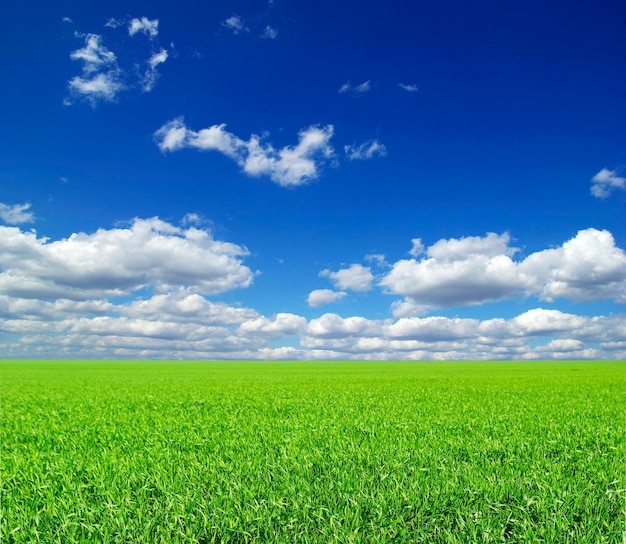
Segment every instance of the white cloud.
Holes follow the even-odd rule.
[[[165,62],[168,58],[168,51],[162,48],[161,51],[152,55],[148,62],[150,68],[154,69],[160,64]]]
[[[153,54],[148,61],[148,67],[145,73],[141,84],[144,92],[150,92],[154,87],[160,75],[156,69],[158,65],[164,63],[168,58],[168,51],[162,48],[158,53]]]
[[[243,246],[215,240],[209,230],[182,227],[155,218],[134,220],[129,225],[99,230],[91,234],[77,233],[55,242],[16,227],[0,226],[0,330],[4,357],[210,358],[299,359],[461,359],[626,358],[626,314],[590,317],[548,308],[534,308],[511,318],[480,319],[420,314],[434,309],[410,296],[393,305],[394,317],[382,320],[355,315],[344,317],[331,312],[311,320],[289,312],[266,317],[254,309],[210,300],[211,295],[251,284],[254,274],[242,261],[248,253]],[[416,263],[436,261],[443,271],[472,262],[480,270],[490,261],[504,257],[514,263],[525,297],[534,294],[542,298],[547,287],[557,282],[572,297],[609,296],[615,298],[625,295],[624,254],[608,232],[588,228],[558,247],[534,253],[524,259],[512,260],[518,253],[507,234],[442,240],[420,252]],[[335,283],[343,283],[347,289],[364,289],[373,282],[369,268],[354,265],[326,275]],[[346,295],[342,292],[318,290],[319,300]],[[185,224],[199,224],[199,218],[190,214]],[[420,249],[421,240],[414,239],[413,246]]]
[[[138,300],[118,308],[120,314],[131,318],[152,321],[157,321],[165,318],[169,321],[180,323],[186,322],[220,326],[237,325],[260,317],[257,312],[248,308],[235,307],[222,303],[215,303],[211,302],[199,294],[187,289],[179,289],[171,292],[155,295],[145,300]]]
[[[307,298],[308,305],[311,307],[320,307],[329,304],[337,302],[347,295],[347,293],[341,291],[339,292],[328,289],[319,289],[310,292]]]
[[[626,303],[626,253],[616,246],[612,235],[607,231],[588,229],[579,232],[575,237],[558,248],[535,252],[517,263],[512,258],[518,250],[509,245],[510,238],[508,234],[499,235],[491,233],[484,237],[469,237],[458,239],[441,240],[429,247],[424,258],[397,261],[387,275],[379,282],[392,293],[403,295],[406,302],[418,306],[447,307],[477,304],[509,297],[537,295],[543,300],[551,301],[557,298],[566,298],[580,302],[602,299],[610,299],[619,303]],[[411,253],[417,258],[423,251],[421,239],[414,239]],[[407,307],[397,306],[402,313]]]
[[[222,22],[222,26],[232,31],[236,35],[241,33],[245,31],[245,32],[249,31],[244,22],[242,18],[238,15],[233,14]]]
[[[626,190],[626,177],[618,176],[616,171],[603,168],[592,178],[591,193],[594,196],[598,198],[607,198],[615,190]]]
[[[30,203],[11,205],[0,203],[0,217],[6,224],[15,225],[34,222],[34,215],[32,211],[27,211],[32,207]]]
[[[377,266],[381,267],[385,267],[389,266],[387,262],[384,254],[368,254],[364,256],[365,261],[372,263]]]
[[[112,28],[114,29],[124,25],[124,22],[115,18],[109,18],[105,24],[104,26],[108,28]]]
[[[70,59],[82,62],[82,72],[68,81],[69,96],[63,100],[66,105],[72,105],[76,99],[84,100],[94,106],[101,101],[115,102],[121,91],[140,88],[144,92],[151,92],[159,78],[158,66],[168,60],[170,54],[165,48],[153,49],[154,41],[158,34],[159,19],[151,20],[145,17],[128,20],[109,19],[104,26],[113,29],[123,26],[127,28],[130,37],[142,32],[151,39],[150,44],[143,46],[152,49],[146,60],[130,59],[134,66],[126,70],[120,68],[116,54],[105,46],[101,35],[91,33],[87,34],[75,33],[76,38],[84,38],[85,46],[70,53]],[[145,67],[142,74],[138,72],[141,65]]]
[[[371,268],[363,266],[359,264],[352,264],[349,268],[343,269],[333,272],[327,269],[320,272],[320,277],[328,277],[334,284],[338,288],[342,290],[365,291],[371,290],[374,277],[371,272]]]
[[[53,301],[28,299],[0,294],[0,332],[3,336],[3,352],[4,356],[55,357],[181,358],[285,359],[483,359],[604,358],[623,359],[626,355],[626,315],[586,317],[553,310],[536,308],[508,320],[500,318],[483,320],[437,316],[404,318],[381,321],[358,316],[344,317],[329,313],[308,322],[304,317],[288,313],[265,317],[253,310],[210,301],[189,289],[175,289],[143,300],[120,302],[92,299],[78,300],[58,299]],[[271,343],[282,340],[293,342],[293,346],[271,347]]]
[[[175,151],[183,148],[188,144],[186,143],[188,130],[184,124],[182,118],[178,118],[165,124],[155,132],[154,136],[159,148],[162,152],[170,151]]]
[[[270,318],[262,316],[242,323],[239,327],[239,332],[245,334],[261,335],[271,337],[279,337],[295,335],[302,331],[306,325],[306,320],[304,317],[288,313],[280,313]]]
[[[404,301],[396,301],[392,303],[391,308],[392,315],[397,318],[420,316],[429,312],[430,306],[417,303],[409,299],[405,299]]]
[[[76,37],[84,37],[85,41],[85,46],[72,52],[69,57],[73,60],[79,60],[84,62],[83,72],[87,74],[98,71],[104,67],[115,65],[117,60],[115,54],[102,45],[102,36],[95,34],[89,34],[83,35],[76,32]]]
[[[188,213],[183,217],[182,222],[181,222],[183,226],[190,225],[200,226],[203,222],[203,221],[200,215],[196,213]]]
[[[323,160],[332,157],[333,150],[329,143],[333,133],[332,124],[322,128],[312,126],[299,132],[299,143],[295,147],[287,146],[277,151],[271,144],[263,143],[259,137],[253,134],[247,141],[225,130],[226,124],[214,125],[196,132],[187,128],[182,119],[178,118],[165,124],[155,132],[154,138],[161,151],[175,151],[186,147],[207,150],[219,151],[236,161],[246,174],[253,176],[265,175],[280,185],[285,186],[301,185],[317,177],[319,166]]]
[[[419,261],[415,259],[401,260],[395,263],[389,273],[381,280],[380,284],[394,293],[402,295],[417,305],[450,306],[477,304],[490,300],[511,296],[525,285],[517,272],[516,266],[509,256],[515,249],[508,247],[509,236],[505,234],[500,236],[490,233],[485,238],[473,237],[458,239],[442,240],[427,249],[428,256]]]
[[[65,16],[62,18],[62,22],[67,23],[73,23],[73,20],[69,17]]]
[[[612,234],[605,230],[587,229],[578,232],[576,236],[565,243],[559,248],[546,250],[532,254],[520,264],[520,271],[527,278],[528,284],[527,288],[530,292],[539,293],[541,299],[551,301],[557,298],[566,298],[581,302],[603,299],[611,299],[619,303],[626,303],[626,255],[622,249],[616,247]]]
[[[159,19],[150,20],[146,17],[132,19],[129,24],[128,31],[129,35],[133,36],[139,32],[143,33],[150,38],[155,38],[158,34]]]
[[[367,92],[371,89],[371,82],[368,80],[354,87],[354,93],[359,94]]]
[[[511,256],[516,253],[519,249],[509,247],[510,237],[507,233],[500,235],[493,233],[489,233],[484,237],[472,236],[455,239],[440,240],[431,246],[427,250],[429,257],[444,262],[452,262],[462,260],[473,257],[483,257],[490,258],[502,256]]]
[[[526,336],[547,335],[572,331],[582,328],[585,324],[586,318],[579,316],[564,313],[560,311],[537,308],[524,313],[511,320],[510,324],[514,334]]]
[[[82,96],[94,106],[99,100],[114,101],[118,93],[126,88],[120,79],[119,72],[115,71],[110,71],[105,73],[99,73],[90,78],[85,78],[76,76],[70,80],[68,85],[72,95]],[[70,100],[67,104],[71,104]]]
[[[424,253],[425,249],[425,248],[422,242],[421,238],[415,238],[411,240],[412,244],[412,248],[409,252],[409,254],[415,257],[417,257],[423,253]]]
[[[278,34],[277,30],[272,27],[269,25],[267,25],[264,30],[261,36],[262,38],[271,39],[276,39]]]
[[[385,145],[377,140],[372,140],[361,144],[358,146],[354,145],[348,145],[344,146],[344,150],[350,160],[361,160],[370,159],[376,156],[386,156],[387,152]]]
[[[38,238],[34,232],[24,232],[15,227],[0,227],[0,294],[25,298],[85,300],[113,296],[127,295],[141,289],[149,288],[162,291],[183,287],[199,293],[212,294],[249,286],[254,276],[251,270],[242,264],[242,258],[248,254],[246,249],[235,244],[214,240],[210,232],[192,227],[184,230],[153,217],[153,219],[135,219],[128,228],[101,229],[92,234],[77,233],[66,239],[50,242],[44,238]]]
[[[404,90],[408,92],[413,93],[418,91],[418,89],[417,85],[413,84],[407,84],[399,83],[398,86]]]
[[[617,352],[623,354],[624,345],[617,340],[626,330],[626,315],[607,317],[585,317],[537,308],[510,320],[498,319],[484,320],[440,317],[436,316],[423,318],[413,317],[384,322],[369,320],[360,317],[342,318],[335,314],[326,314],[318,319],[311,320],[301,341],[304,348],[335,352],[337,358],[362,358],[364,353],[372,353],[375,359],[444,359],[561,358],[565,357],[598,358],[603,354],[609,358],[618,358]],[[547,343],[537,348],[532,346],[540,339],[548,339]]]
[[[369,80],[357,85],[352,85],[350,81],[343,84],[339,89],[339,93],[342,94],[349,92],[351,92],[356,95],[363,94],[371,90],[371,81]]]
[[[360,316],[356,316],[345,318],[333,313],[327,313],[319,318],[311,320],[308,324],[306,331],[306,335],[316,338],[327,339],[332,339],[380,334],[381,330],[380,322],[372,321]]]
[[[82,76],[76,76],[68,82],[70,96],[84,99],[94,105],[101,100],[114,101],[118,93],[126,88],[121,79],[121,72],[118,66],[115,54],[102,45],[102,36],[95,34],[82,35],[77,33],[77,37],[85,37],[85,46],[72,52],[69,58],[83,62]],[[69,99],[64,102],[69,105],[73,102]]]
[[[386,328],[386,333],[388,337],[397,339],[414,340],[425,342],[456,341],[474,337],[478,335],[480,321],[473,319],[450,318],[435,316],[422,318],[414,317],[402,318]]]

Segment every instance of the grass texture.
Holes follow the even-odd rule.
[[[626,363],[622,362],[510,362],[469,363],[254,362],[0,361],[1,454],[0,543],[207,543],[211,542],[330,543],[614,543],[622,541],[624,528]]]

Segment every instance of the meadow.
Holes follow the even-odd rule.
[[[625,512],[626,362],[209,362],[1,361],[0,366],[1,449],[0,543],[204,543],[214,542],[329,543],[369,542],[477,543],[615,543],[623,540]]]

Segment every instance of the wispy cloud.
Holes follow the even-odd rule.
[[[73,60],[84,61],[83,71],[86,73],[92,73],[98,71],[103,68],[116,64],[117,59],[115,54],[102,45],[102,36],[97,34],[88,34],[84,35],[77,32],[75,37],[84,37],[85,46],[72,52],[69,57]]]
[[[95,34],[84,34],[76,33],[76,37],[84,37],[85,43],[84,47],[73,51],[70,55],[70,59],[83,62],[82,75],[73,77],[68,83],[70,97],[84,99],[94,106],[99,100],[114,101],[120,91],[126,88],[121,77],[121,71],[118,66],[116,55],[102,44],[102,36]],[[70,98],[65,101],[68,106],[73,102]]]
[[[77,76],[71,79],[68,85],[72,96],[77,96],[85,99],[94,106],[98,101],[103,100],[112,102],[116,99],[119,92],[127,88],[121,81],[120,72],[116,70],[97,74],[92,77],[83,77]],[[71,105],[73,100],[69,99],[65,101],[65,105]]]
[[[162,48],[159,52],[153,54],[148,61],[148,67],[141,82],[142,88],[144,92],[150,92],[154,87],[160,75],[156,68],[160,64],[164,63],[168,58],[168,51]]]
[[[30,203],[19,204],[15,205],[8,205],[0,202],[0,217],[6,224],[15,225],[26,223],[32,223],[34,220],[34,215],[32,211],[27,211],[32,207]]]
[[[626,178],[618,175],[616,171],[605,168],[603,168],[592,178],[591,193],[594,197],[605,199],[615,190],[626,190]]]
[[[101,101],[114,102],[122,91],[140,88],[144,92],[151,92],[160,76],[157,67],[168,60],[170,53],[163,47],[156,51],[153,47],[158,33],[159,20],[142,17],[122,20],[110,18],[104,26],[113,29],[126,27],[130,36],[143,34],[150,38],[150,56],[145,60],[134,60],[134,69],[124,70],[120,68],[116,54],[104,45],[102,35],[91,33],[87,34],[75,33],[75,37],[84,39],[84,46],[70,53],[70,59],[83,62],[81,74],[72,78],[68,82],[69,96],[63,101],[67,105],[72,105],[77,99],[86,101],[94,106]],[[137,77],[137,66],[146,66],[143,74]]]
[[[107,28],[112,28],[114,29],[124,25],[124,21],[114,18],[109,18],[105,24],[104,26]]]
[[[343,84],[339,89],[339,94],[344,94],[349,92],[355,95],[363,94],[371,90],[371,81],[369,80],[357,85],[352,85],[350,81]]]
[[[129,35],[133,36],[139,32],[143,33],[150,38],[155,38],[158,34],[159,19],[150,20],[146,17],[132,19],[129,24],[128,31]]]
[[[222,26],[232,31],[236,35],[242,32],[248,32],[249,30],[245,24],[243,19],[238,15],[233,14],[222,22]]]
[[[408,92],[413,93],[418,91],[418,89],[417,85],[413,84],[407,84],[399,83],[398,86],[404,90]]]
[[[65,16],[62,18],[62,22],[67,23],[73,23],[73,20],[69,17]]]
[[[277,38],[278,34],[277,30],[272,27],[268,24],[261,35],[262,38],[271,39],[273,39],[272,40]]]
[[[333,135],[333,126],[318,127],[312,126],[299,132],[299,143],[294,146],[286,146],[277,150],[271,144],[263,142],[259,136],[253,134],[247,141],[226,130],[226,124],[215,125],[199,131],[194,131],[186,127],[181,117],[167,123],[155,132],[154,137],[161,152],[175,151],[184,148],[219,151],[232,159],[250,176],[267,176],[279,185],[286,186],[301,185],[317,177],[320,165],[333,156],[333,150],[329,142]]]
[[[376,139],[371,141],[365,142],[359,145],[348,145],[344,146],[344,151],[350,160],[365,160],[370,159],[376,156],[385,156],[387,153],[386,146]]]

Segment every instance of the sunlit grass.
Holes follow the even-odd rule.
[[[220,542],[525,542],[620,543],[624,528],[626,363],[620,362],[440,363],[66,362],[7,361],[0,363],[1,395],[1,542],[117,542],[121,543]]]

